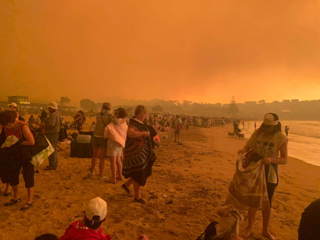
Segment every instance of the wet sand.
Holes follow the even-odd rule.
[[[2,206],[12,198],[0,195],[0,240],[11,240],[20,239],[31,240],[44,233],[54,233],[59,237],[63,234],[70,223],[81,218],[87,202],[94,197],[99,196],[108,202],[108,213],[106,222],[102,226],[104,232],[113,235],[113,239],[130,240],[135,240],[140,233],[147,234],[150,239],[195,240],[211,221],[217,220],[217,210],[224,202],[229,184],[233,176],[235,169],[236,153],[238,149],[242,148],[246,141],[227,137],[227,132],[231,130],[232,126],[228,125],[223,128],[212,128],[208,129],[191,127],[181,133],[182,144],[173,143],[173,133],[159,133],[163,145],[157,151],[158,158],[153,168],[153,175],[148,179],[147,184],[143,189],[142,195],[147,202],[144,206],[133,201],[133,197],[127,196],[120,187],[121,183],[115,185],[109,184],[96,178],[83,180],[88,171],[91,159],[70,158],[69,148],[58,153],[59,168],[55,171],[44,171],[47,161],[39,168],[40,173],[35,175],[35,205],[29,211],[19,211],[26,199],[26,192],[22,177],[20,186],[22,203],[9,207]],[[302,211],[311,202],[320,196],[320,168],[303,162],[297,159],[289,158],[287,166],[279,166],[279,184],[274,197],[271,230],[279,239],[290,240],[297,239],[297,231]],[[253,236],[246,239],[264,239],[261,234],[261,213],[258,213],[255,232]],[[109,161],[106,160],[105,176],[110,177]],[[168,135],[169,139],[163,139],[163,135]],[[246,223],[242,223],[241,230],[245,227]],[[2,194],[5,189],[2,184]]]

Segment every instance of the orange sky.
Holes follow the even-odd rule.
[[[114,1],[98,0],[55,0],[11,1],[0,1],[0,93],[1,97],[18,93],[32,97],[51,101],[66,96],[77,102],[85,97],[99,102],[109,97],[118,97],[130,99],[147,99],[160,98],[178,100],[186,99],[199,102],[229,102],[234,94],[238,102],[264,99],[268,101],[297,98],[302,99],[320,99],[320,85],[320,1],[294,0],[271,1],[191,0],[118,0]]]

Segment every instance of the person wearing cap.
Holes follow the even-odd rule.
[[[57,155],[56,149],[59,138],[59,136],[61,125],[61,116],[59,112],[58,111],[58,104],[55,102],[51,102],[48,106],[49,114],[50,112],[49,118],[46,119],[44,123],[45,123],[45,129],[44,127],[46,137],[50,142],[54,149],[54,153],[49,156],[49,166],[48,166],[43,170],[56,170],[58,166]]]
[[[16,103],[11,103],[10,105],[9,103],[9,108],[10,110],[15,112],[18,119],[19,120],[25,122],[25,119],[22,117],[21,116],[19,112],[18,111],[18,107]]]
[[[90,200],[84,213],[84,219],[76,221],[70,224],[70,225],[66,230],[65,234],[59,240],[76,240],[74,239],[81,240],[111,240],[111,236],[108,234],[104,234],[102,230],[101,225],[106,219],[107,213],[107,204],[104,200],[99,197],[97,197],[91,200]],[[138,240],[148,240],[148,237],[145,235],[140,235]]]
[[[269,226],[271,217],[271,213],[272,199],[276,188],[278,184],[278,164],[287,164],[287,138],[281,131],[281,124],[278,117],[275,113],[269,113],[264,116],[263,123],[252,135],[243,149],[239,150],[238,153],[244,153],[253,150],[254,154],[251,155],[255,158],[253,161],[257,161],[261,160],[265,167],[265,175],[266,179],[268,196],[269,200],[270,210],[266,210],[262,211],[263,221],[263,229],[262,234],[269,239],[273,240],[276,238],[270,233]],[[249,224],[247,230],[246,236],[249,236],[253,232],[256,213],[256,210],[249,210],[248,215]]]

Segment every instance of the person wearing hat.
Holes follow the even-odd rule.
[[[59,137],[60,130],[61,124],[61,116],[59,112],[58,111],[58,104],[54,102],[51,102],[48,106],[49,114],[50,112],[49,118],[46,119],[44,123],[45,123],[45,128],[44,128],[47,139],[49,140],[55,151],[54,153],[49,156],[49,166],[46,167],[45,170],[56,170],[58,166],[57,155],[56,149]]]
[[[10,110],[15,112],[17,116],[18,120],[25,122],[25,119],[22,117],[20,115],[18,111],[18,107],[16,103],[11,103],[10,105],[9,103],[9,108]]]
[[[269,239],[273,240],[276,238],[270,233],[269,226],[271,215],[271,211],[272,199],[276,188],[278,184],[278,164],[287,164],[287,138],[281,131],[281,124],[279,121],[279,117],[274,113],[269,113],[264,116],[263,123],[252,135],[243,149],[239,150],[238,153],[244,153],[253,150],[254,154],[251,155],[255,157],[251,161],[257,161],[261,160],[265,167],[265,175],[266,179],[268,196],[269,200],[270,210],[262,211],[263,221],[263,229],[262,234]],[[249,236],[252,232],[253,234],[256,210],[249,210],[248,215],[249,225],[247,229],[247,233],[244,235]]]
[[[111,240],[111,236],[108,234],[104,234],[102,230],[101,225],[106,219],[107,213],[107,204],[104,200],[99,197],[97,197],[91,200],[90,200],[84,213],[84,219],[76,221],[70,224],[70,225],[66,230],[65,234],[59,240],[75,240],[73,239],[82,240],[88,240],[86,239],[95,240]],[[148,240],[148,237],[145,235],[140,235],[138,240]]]

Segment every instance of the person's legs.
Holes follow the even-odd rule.
[[[52,169],[56,169],[58,167],[57,152],[56,150],[59,137],[59,133],[52,133],[54,134],[50,134],[46,135],[46,136],[50,142],[55,151],[54,152],[54,153],[49,156],[49,167]]]
[[[108,182],[115,183],[116,183],[116,160],[117,156],[110,156],[108,157],[110,161],[111,175],[111,180]]]
[[[133,180],[134,189],[135,193],[135,198],[136,200],[140,200],[141,198],[141,185],[140,185],[135,181]]]
[[[269,239],[271,240],[275,240],[275,238],[270,232],[269,225],[270,227],[271,213],[271,209],[267,211],[262,211],[263,222],[263,226],[262,235],[263,235]]]
[[[134,180],[131,178],[129,178],[127,182],[125,184],[128,189],[131,185],[132,183],[133,185]]]
[[[23,165],[23,177],[25,182],[25,186],[27,189],[28,196],[27,203],[29,204],[33,203],[34,187],[34,166],[29,162],[25,162]],[[24,207],[28,207],[26,204]]]
[[[12,187],[14,195],[13,199],[15,200],[19,199],[19,187],[18,189],[19,185],[18,184],[13,186]]]
[[[118,175],[117,180],[121,181],[123,180],[122,175],[122,165],[121,156],[117,156],[116,159],[117,171]]]
[[[248,237],[253,233],[254,229],[254,225],[256,217],[256,212],[258,211],[254,210],[249,210],[248,213],[248,220],[249,224],[247,228],[246,227],[246,232],[244,234],[245,237]]]
[[[94,167],[95,169],[96,162],[99,152],[99,148],[93,148],[93,156],[91,162],[91,174],[95,173],[94,172]]]
[[[100,148],[99,151],[99,160],[100,158],[99,167],[100,177],[103,178],[104,168],[105,164],[106,148]]]
[[[5,195],[6,193],[9,194],[10,193],[11,195],[12,190],[10,184],[11,183],[6,183]]]

